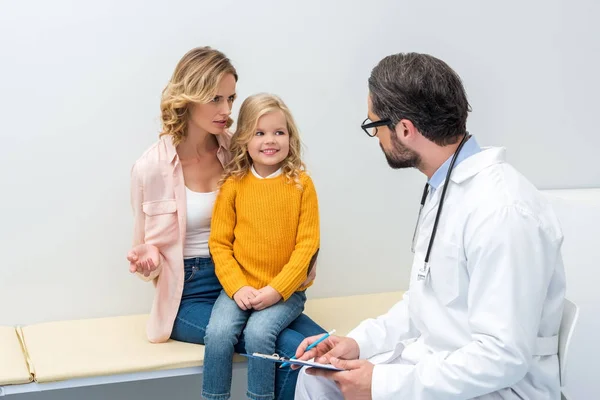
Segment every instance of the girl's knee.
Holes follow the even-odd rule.
[[[244,336],[246,343],[246,347],[254,349],[269,347],[267,348],[274,348],[277,340],[277,336],[275,332],[270,331],[264,327],[261,327],[252,325],[248,325],[244,331]]]
[[[205,341],[208,345],[208,342],[218,342],[237,343],[238,337],[238,333],[235,328],[232,324],[218,323],[211,323],[207,326],[206,331]]]

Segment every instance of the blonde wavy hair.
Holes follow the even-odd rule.
[[[237,83],[238,77],[237,72],[228,58],[219,51],[206,46],[195,48],[187,52],[178,63],[169,82],[163,91],[160,104],[162,123],[162,130],[159,136],[171,135],[175,146],[181,142],[187,134],[187,129],[189,117],[190,104],[205,104],[210,102],[216,95],[220,81],[226,74],[233,74]],[[234,121],[229,117],[226,125],[229,129]]]
[[[267,93],[259,93],[246,98],[240,108],[236,130],[232,137],[230,148],[232,159],[226,167],[221,183],[225,182],[228,178],[241,179],[249,172],[252,165],[252,160],[248,152],[248,144],[255,135],[259,119],[266,114],[279,110],[283,112],[286,120],[289,137],[289,155],[283,160],[282,171],[289,182],[294,182],[301,190],[300,171],[307,169],[301,159],[301,142],[298,128],[288,107],[278,96]]]

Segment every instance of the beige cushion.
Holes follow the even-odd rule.
[[[45,323],[23,327],[24,338],[29,355],[35,371],[35,380],[41,383],[75,378],[187,367],[202,365],[204,354],[204,346],[174,341],[158,344],[152,344],[147,340],[145,331],[147,315],[130,316]]]
[[[32,382],[32,376],[30,373],[25,355],[17,331],[14,327],[0,327],[0,385],[20,384]]]
[[[35,371],[35,380],[41,383],[76,378],[199,366],[203,364],[204,346],[180,342],[171,340],[161,344],[151,344],[146,338],[145,330],[147,315],[135,315],[118,317],[45,323],[24,327],[23,333],[28,352]],[[397,301],[401,298],[402,292],[376,294],[313,300],[307,301],[306,312],[327,330],[336,329],[336,334],[344,335],[366,317],[375,317],[385,312]],[[246,360],[238,355],[234,361]]]
[[[387,292],[381,293],[318,299],[307,301],[305,309],[305,313],[322,326],[326,331],[336,330],[335,334],[342,336],[346,335],[362,321],[368,318],[375,318],[385,313],[395,304],[401,300],[404,292]]]

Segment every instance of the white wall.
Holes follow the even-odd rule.
[[[563,245],[563,254],[567,279],[567,297],[579,307],[580,315],[574,332],[568,359],[567,392],[571,400],[596,398],[600,388],[597,369],[594,367],[600,357],[600,344],[597,339],[600,328],[600,297],[598,287],[600,280],[600,262],[596,256],[600,234],[600,189],[581,189],[577,190],[550,190],[546,192],[549,197],[560,220],[565,238]]]
[[[366,81],[372,67],[385,55],[402,51],[429,52],[447,61],[463,77],[473,109],[468,128],[482,145],[507,145],[510,160],[540,188],[600,186],[600,170],[593,161],[600,145],[597,124],[600,59],[599,28],[595,23],[600,7],[594,0],[508,1],[320,1],[285,2],[271,1],[121,1],[15,0],[0,2],[0,171],[2,184],[0,238],[0,324],[28,324],[42,321],[148,312],[152,288],[129,275],[124,257],[131,241],[131,212],[129,206],[129,170],[134,160],[157,138],[159,95],[179,58],[194,45],[212,45],[228,54],[240,72],[238,91],[241,98],[258,91],[275,91],[287,101],[299,122],[306,148],[306,158],[319,192],[323,232],[318,281],[308,293],[314,297],[405,289],[411,257],[410,244],[423,177],[416,172],[389,170],[376,140],[368,138],[358,127],[366,115]]]

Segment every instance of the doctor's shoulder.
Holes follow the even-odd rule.
[[[548,199],[529,179],[509,163],[503,162],[491,167],[474,177],[472,185],[472,189],[478,193],[476,209],[481,213],[491,213],[512,208],[519,213],[530,217],[542,226],[548,228],[555,225],[555,217]]]

